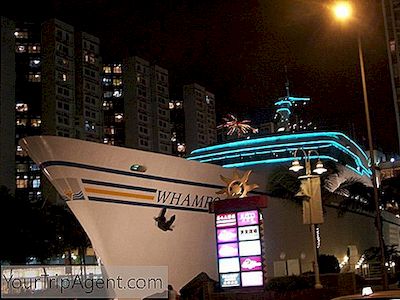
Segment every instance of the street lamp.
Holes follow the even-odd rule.
[[[388,283],[387,270],[385,266],[385,255],[383,235],[382,231],[381,214],[379,202],[378,190],[376,176],[376,169],[372,136],[369,108],[364,65],[363,52],[360,31],[358,30],[357,36],[359,60],[362,84],[364,104],[365,113],[368,136],[369,154],[371,162],[372,182],[373,186],[375,207],[376,219],[376,223],[381,259],[381,267],[383,278],[383,289],[388,290]],[[350,20],[352,15],[352,7],[349,1],[341,1],[332,6],[332,10],[336,19],[342,22]]]
[[[315,150],[305,151],[301,148],[295,150],[294,155],[295,159],[292,163],[292,165],[289,170],[297,172],[305,168],[301,165],[297,154],[298,150],[302,151],[303,157],[305,163],[306,175],[297,177],[301,180],[301,190],[300,194],[308,199],[303,201],[303,223],[309,225],[310,225],[312,234],[313,243],[314,261],[315,283],[315,288],[320,289],[323,287],[320,281],[320,277],[318,259],[318,250],[316,234],[317,230],[317,224],[323,224],[323,214],[321,196],[321,184],[319,175],[327,171],[323,164],[319,158],[319,153]],[[312,153],[316,153],[318,159],[314,170],[311,169],[311,163]],[[313,176],[312,172],[319,174]]]

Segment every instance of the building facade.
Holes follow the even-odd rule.
[[[168,72],[167,70],[156,65],[151,65],[148,61],[136,56],[124,58],[123,63],[104,64],[102,83],[103,87],[104,135],[103,143],[121,146],[168,154],[172,154],[171,135],[171,125],[169,109],[169,95]]]
[[[0,58],[1,62],[0,75],[0,138],[1,142],[0,153],[0,185],[4,185],[13,193],[15,189],[15,162],[14,158],[15,152],[15,96],[15,40],[14,36],[15,28],[15,22],[1,16],[0,21],[1,30],[0,35],[1,39]]]
[[[42,134],[63,136],[95,141],[102,141],[102,91],[100,82],[101,60],[99,53],[99,39],[84,32],[76,32],[73,26],[56,19],[49,20],[41,24],[22,21],[11,21],[1,17],[1,26],[2,43],[1,50],[1,133],[2,140],[1,159],[1,184],[6,186],[17,195],[33,201],[38,201],[42,199],[44,189],[40,168],[22,150],[18,142],[22,137]],[[48,196],[55,196],[54,192],[49,191]]]
[[[394,111],[396,119],[397,128],[398,146],[399,151],[400,149],[400,78],[400,46],[399,42],[400,36],[400,0],[382,0],[383,8],[382,6],[383,11],[385,30],[386,43],[388,55],[390,75],[391,77],[392,91],[394,103]]]
[[[198,148],[213,144],[217,141],[216,124],[215,101],[214,95],[198,84],[194,83],[183,86],[183,97],[185,117],[185,127],[186,145],[187,153],[189,153],[193,150]]]
[[[103,133],[102,122],[102,100],[100,79],[101,61],[99,54],[99,39],[86,33],[80,32],[75,32],[73,27],[58,20],[53,19],[42,24],[42,36],[43,54],[42,71],[44,80],[42,82],[42,130],[43,134],[49,134],[101,142]]]

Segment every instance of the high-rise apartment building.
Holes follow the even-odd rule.
[[[100,80],[101,64],[99,53],[99,39],[86,33],[76,32],[72,26],[55,19],[47,21],[42,24],[19,21],[12,22],[2,17],[1,22],[2,43],[1,48],[1,127],[0,132],[2,140],[1,158],[1,184],[8,186],[12,190],[16,189],[16,194],[27,198],[32,201],[41,200],[43,189],[41,170],[22,150],[18,145],[19,139],[26,136],[44,134],[57,135],[84,139],[94,141],[102,141],[102,92]]]
[[[400,151],[400,42],[400,0],[382,0],[385,30],[389,63],[394,103],[394,111],[396,119],[397,127],[398,146]]]
[[[216,126],[215,100],[213,94],[209,92],[203,87],[195,83],[183,86],[183,99],[185,118],[185,127],[186,145],[187,153],[190,153],[194,149],[202,147],[215,143],[217,139]]]
[[[6,186],[10,191],[14,192],[15,188],[15,119],[15,49],[15,40],[14,36],[15,28],[15,23],[7,18],[0,17],[0,24],[1,28],[0,35],[1,41],[0,60],[1,64],[0,71],[0,138],[1,142],[0,153],[0,185]]]
[[[101,107],[102,103],[100,78],[101,70],[101,62],[99,54],[99,39],[86,33],[75,32],[73,27],[58,20],[54,19],[43,23],[42,30],[43,59],[42,64],[42,98],[42,133],[83,139],[93,141],[101,141],[103,133]]]
[[[171,127],[170,116],[168,107],[169,99],[168,71],[156,65],[152,65],[147,61],[139,57],[134,56],[124,59],[122,63],[105,64],[103,67],[103,75],[102,82],[103,86],[104,134],[104,143],[168,154],[171,154]]]
[[[16,195],[28,198],[31,202],[41,200],[42,196],[41,183],[41,172],[38,166],[22,150],[18,144],[18,140],[23,137],[31,135],[37,135],[41,133],[41,103],[42,95],[41,91],[42,77],[41,66],[42,62],[41,47],[41,35],[40,24],[25,22],[17,22],[14,30],[15,42],[15,54],[16,80],[14,105],[15,115],[15,142],[14,146],[16,169]]]

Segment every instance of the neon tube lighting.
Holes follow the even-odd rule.
[[[202,162],[206,162],[225,159],[226,158],[231,158],[238,157],[241,155],[225,157],[221,155],[225,155],[223,154],[238,153],[248,151],[266,149],[275,147],[279,148],[280,147],[285,147],[285,149],[276,149],[272,152],[288,151],[287,147],[294,146],[298,146],[296,147],[302,146],[306,144],[318,144],[325,143],[328,145],[322,145],[316,148],[324,146],[332,146],[338,149],[347,154],[353,158],[357,166],[361,167],[365,173],[365,174],[370,175],[371,171],[364,166],[359,156],[354,153],[344,146],[339,143],[335,141],[329,140],[321,140],[319,141],[312,141],[292,143],[283,144],[275,145],[269,145],[254,147],[250,147],[242,149],[229,150],[216,153],[212,153],[186,158],[189,160],[198,160]],[[201,158],[205,158],[208,157],[212,158],[208,160],[200,160]]]

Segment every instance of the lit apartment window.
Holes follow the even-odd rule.
[[[23,179],[17,178],[16,181],[16,187],[19,188],[27,188],[28,186],[28,179]]]
[[[118,86],[122,85],[122,79],[118,78],[115,78],[111,81],[113,82],[113,86]]]
[[[24,112],[28,111],[28,105],[25,103],[17,103],[16,106],[16,111],[19,112]]]
[[[35,188],[39,188],[40,186],[40,178],[36,178],[32,180],[32,187]]]
[[[111,73],[111,67],[109,66],[104,66],[103,68],[103,72],[106,73]]]
[[[174,106],[174,102],[170,101],[169,104],[169,109],[174,109],[175,105]]]
[[[42,74],[38,73],[29,72],[28,77],[28,81],[31,82],[41,82],[41,75]]]
[[[102,104],[103,110],[108,110],[112,109],[113,105],[113,102],[111,101],[106,101],[108,100],[104,101],[103,102],[103,106]]]
[[[118,123],[122,122],[123,120],[123,113],[115,113],[115,122]]]
[[[22,157],[27,156],[26,152],[24,151],[23,150],[21,146],[17,145],[16,150],[16,154],[17,156],[21,156]]]
[[[16,172],[19,173],[23,173],[28,171],[28,165],[26,164],[16,164]]]
[[[111,85],[112,81],[112,79],[110,78],[104,77],[102,80],[104,86],[108,86]]]
[[[18,31],[14,32],[14,34],[15,38],[20,39],[27,39],[28,37],[28,32],[24,31]]]
[[[395,40],[390,40],[389,45],[390,46],[390,50],[392,53],[395,52],[396,47]]]
[[[40,169],[39,165],[35,164],[31,164],[33,165],[30,165],[30,170],[33,171],[39,171]]]
[[[28,45],[28,53],[40,53],[40,46],[39,44],[36,44],[32,45]]]
[[[113,92],[111,91],[105,91],[103,94],[104,98],[111,98],[113,96]]]
[[[41,63],[40,59],[31,59],[29,63],[29,66],[33,68],[37,68],[39,67]]]
[[[26,126],[27,124],[27,119],[25,119],[17,118],[16,121],[16,125],[19,126]]]
[[[58,80],[61,81],[66,82],[67,80],[67,74],[64,72],[56,71],[56,75]]]
[[[85,130],[91,132],[96,132],[96,128],[95,123],[91,121],[85,120]]]
[[[113,94],[113,98],[114,97],[118,98],[122,96],[122,90],[114,90]]]
[[[113,69],[113,72],[116,73],[122,73],[122,69],[121,64],[117,64],[119,65],[115,65]]]
[[[31,119],[31,126],[34,127],[40,127],[41,125],[41,120],[39,119]]]
[[[205,99],[206,103],[209,104],[210,104],[211,100],[209,96],[207,95],[206,94]]]
[[[24,45],[16,45],[16,53],[25,53],[26,51],[26,46]]]
[[[111,127],[105,127],[104,129],[104,133],[106,134],[113,135],[115,134],[115,130],[114,126],[109,126]]]

